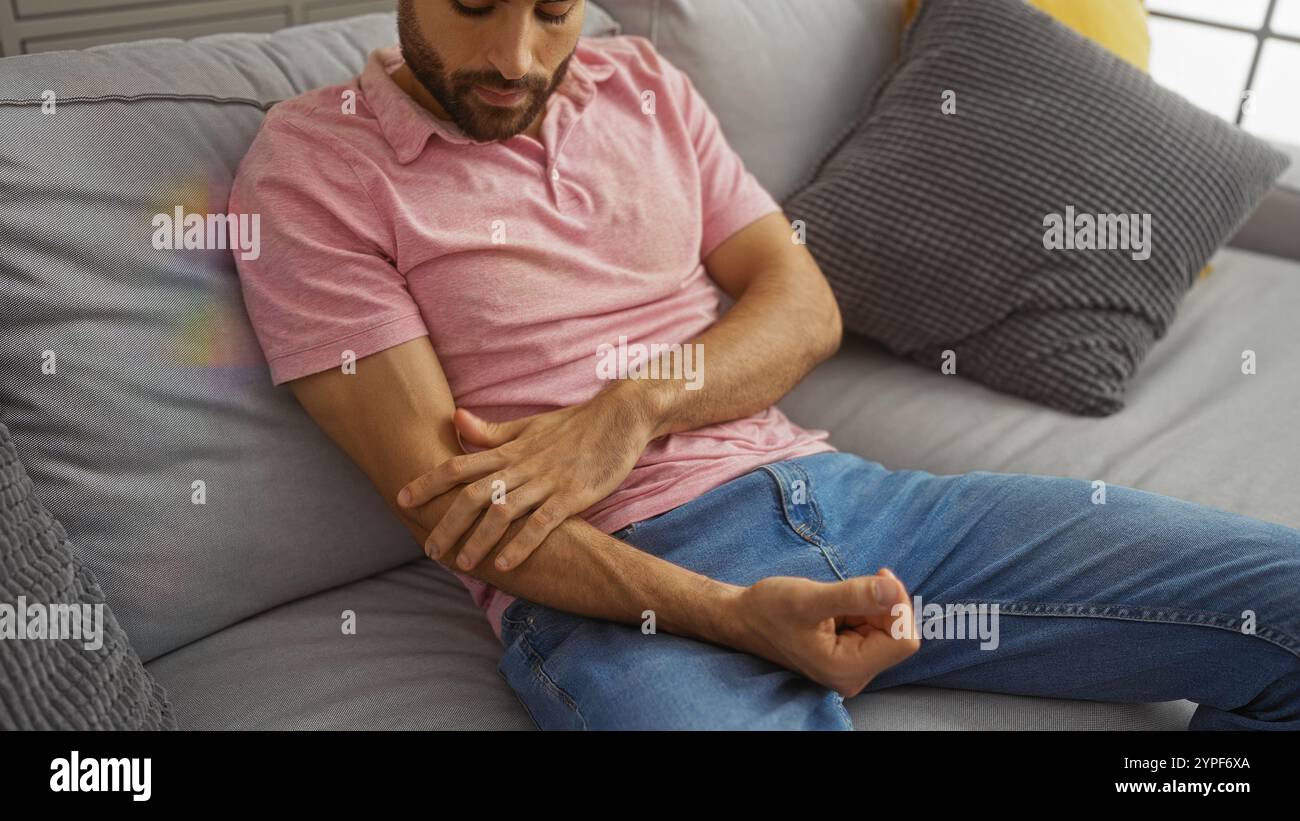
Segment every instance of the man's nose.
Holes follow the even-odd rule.
[[[502,15],[506,20],[498,30],[489,50],[488,59],[505,80],[518,80],[527,76],[533,66],[531,8],[528,14],[516,15]]]

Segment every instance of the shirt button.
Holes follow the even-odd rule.
[[[551,179],[555,182],[559,182],[561,177],[560,172],[557,170],[553,169],[551,173]]]

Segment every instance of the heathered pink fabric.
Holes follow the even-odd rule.
[[[606,385],[597,375],[598,348],[604,343],[681,343],[704,331],[717,319],[720,294],[701,261],[737,231],[780,208],[729,147],[714,116],[686,76],[659,56],[647,39],[622,37],[581,40],[567,78],[548,102],[541,142],[523,134],[502,142],[476,143],[414,102],[388,76],[402,61],[396,47],[375,51],[360,77],[347,84],[317,90],[275,106],[241,165],[230,197],[230,212],[262,215],[262,248],[258,260],[236,259],[246,306],[276,385],[339,365],[346,350],[359,359],[428,334],[458,405],[490,419],[504,420],[582,403]],[[803,431],[774,407],[751,417],[666,437],[651,444],[623,485],[582,516],[605,533],[664,512],[763,464],[832,449],[822,431]],[[459,573],[499,636],[499,618],[513,598]]]

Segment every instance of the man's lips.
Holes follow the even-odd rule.
[[[516,105],[524,100],[528,94],[527,90],[522,90],[511,92],[501,92],[481,85],[477,85],[473,88],[480,98],[492,105],[503,107],[508,107]]]

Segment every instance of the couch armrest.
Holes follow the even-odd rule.
[[[1230,242],[1233,247],[1300,261],[1300,190],[1279,186],[1268,193],[1240,231]]]

